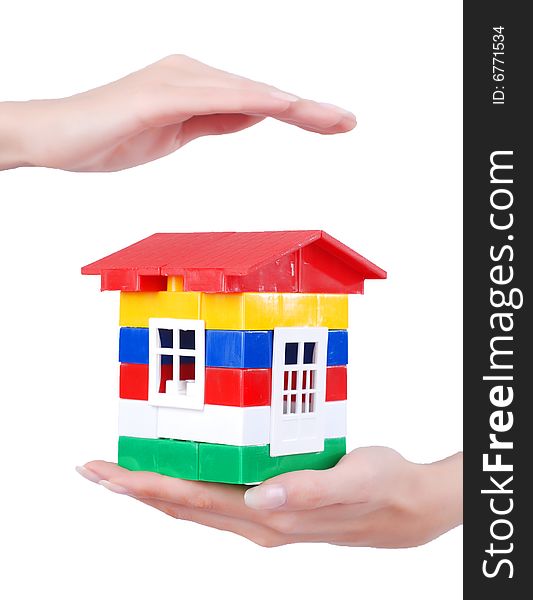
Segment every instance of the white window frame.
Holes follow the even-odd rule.
[[[204,406],[205,374],[205,321],[197,320],[162,318],[149,318],[149,378],[148,403],[154,406],[165,407],[184,408],[196,410],[202,410]],[[179,381],[179,356],[191,356],[195,358],[195,380]],[[173,356],[174,371],[172,380],[166,380],[166,392],[160,392],[161,359],[162,355]],[[195,349],[181,349],[179,343],[179,330],[195,330]],[[159,329],[172,330],[173,348],[161,348]]]
[[[278,327],[274,329],[273,349],[270,443],[270,456],[277,456],[324,451],[324,418],[327,358],[328,329],[324,327]],[[296,364],[285,364],[285,346],[290,343],[298,343]],[[304,343],[315,343],[313,363],[304,363]],[[295,396],[295,403],[291,410],[291,398]],[[310,394],[313,394],[312,408],[310,404]],[[294,372],[296,381],[294,387],[292,383]]]

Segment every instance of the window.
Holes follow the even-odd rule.
[[[205,326],[203,321],[197,320],[167,319],[151,318],[149,322],[149,403],[156,406],[202,409],[204,404],[205,360]]]
[[[313,413],[315,408],[316,356],[316,342],[285,342],[285,351],[284,381],[283,394],[283,415]]]
[[[303,328],[275,328],[273,346],[272,389],[271,428],[271,442],[270,455],[275,456],[323,450],[324,440],[321,409],[325,400],[325,390],[328,330],[324,328],[301,327]]]

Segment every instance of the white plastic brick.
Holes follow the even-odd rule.
[[[119,436],[126,436],[148,438],[157,438],[157,432],[158,408],[150,405],[147,401],[137,400],[119,400]]]
[[[119,400],[119,435],[124,436],[151,438],[160,437],[236,445],[262,445],[270,443],[269,435],[270,421],[270,407],[235,407],[206,405],[202,411],[168,408],[160,408],[152,406],[146,401],[132,400]],[[324,438],[346,437],[346,419],[347,401],[332,401],[325,403],[323,408]]]
[[[333,401],[325,402],[324,411],[324,430],[325,438],[333,438],[346,437],[347,425],[347,400],[342,401]]]
[[[327,355],[328,329],[323,327],[276,327],[274,331],[273,346],[270,456],[278,456],[323,451],[325,432],[324,419]],[[286,344],[297,344],[296,364],[286,364]],[[313,362],[308,364],[304,362],[305,353],[304,348],[305,343],[315,343]]]
[[[241,407],[210,405],[204,405],[203,410],[194,410],[160,407],[158,411],[157,437],[213,443],[244,446],[253,445],[264,445],[269,443],[270,415],[270,407]]]

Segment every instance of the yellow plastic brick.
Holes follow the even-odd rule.
[[[348,329],[348,295],[336,294],[317,294],[317,326],[323,326],[332,329]]]
[[[314,326],[316,322],[317,308],[316,294],[268,293],[250,293],[245,296],[245,317],[246,329],[271,329],[275,327],[302,326]]]
[[[177,275],[179,276],[167,276],[167,291],[172,292],[182,292],[184,288],[184,280],[183,276]]]
[[[127,327],[148,327],[148,318],[161,318],[201,319],[201,292],[121,292],[120,301],[120,326]]]
[[[261,330],[270,330],[277,326],[281,326],[280,320],[282,316],[283,312],[282,308],[283,304],[283,294],[277,293],[248,293],[244,295],[244,320],[246,329]]]
[[[207,329],[237,330],[270,330],[275,327],[308,326],[323,326],[332,329],[346,329],[348,320],[348,304],[347,295],[282,293],[239,293],[229,294],[174,291],[176,292],[121,292],[120,325],[132,327],[147,327],[149,317],[170,318],[203,319]]]
[[[348,295],[293,293],[249,293],[244,295],[244,324],[243,329],[271,329],[275,327],[322,326],[332,329],[337,328],[342,329],[347,328],[348,318]]]
[[[244,297],[248,294],[236,293],[231,294],[213,293],[204,293],[202,298],[201,309],[202,318],[205,322],[206,329],[220,329],[225,330],[238,329],[245,329],[244,306]]]
[[[204,294],[202,302],[202,317],[205,321],[206,329],[229,329],[270,330],[277,326],[312,326],[316,324],[317,316],[317,302],[315,294],[267,293],[243,293],[241,294]]]

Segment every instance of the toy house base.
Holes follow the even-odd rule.
[[[270,445],[252,446],[238,446],[166,439],[153,439],[122,436],[119,439],[118,464],[127,469],[135,471],[150,471],[178,478],[236,484],[248,484],[257,483],[283,473],[303,469],[313,469],[320,470],[333,467],[346,452],[346,438],[330,438],[325,440],[324,451],[320,452],[270,457]]]

